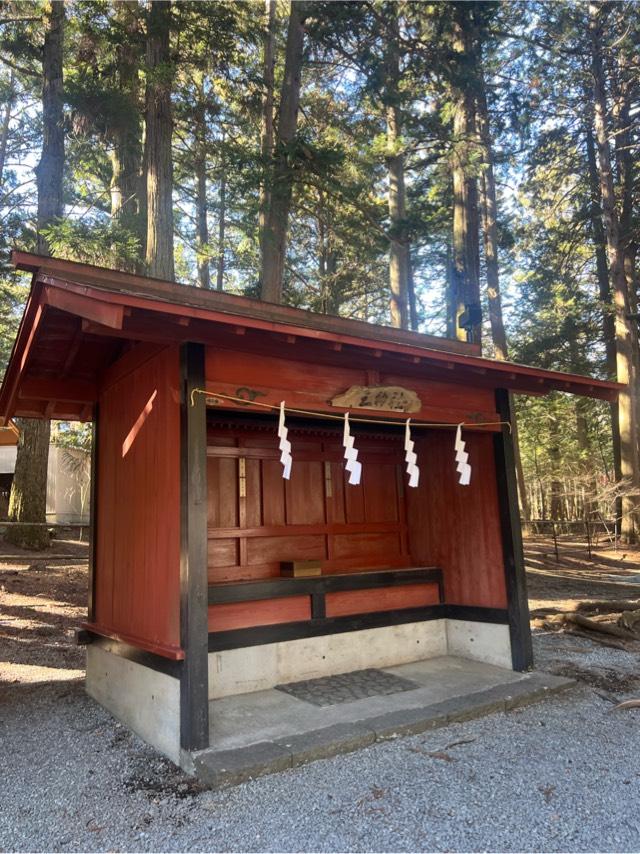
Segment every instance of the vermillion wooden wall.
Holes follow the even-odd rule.
[[[421,563],[440,566],[443,570],[446,602],[452,604],[502,608],[507,607],[504,563],[498,503],[494,452],[492,435],[478,432],[462,431],[473,472],[469,486],[459,485],[454,459],[454,431],[436,430],[422,435],[415,443],[422,475],[419,488],[407,490],[407,505],[409,528],[409,548],[413,558]]]
[[[241,406],[223,403],[218,426],[208,434],[209,554],[209,583],[258,580],[279,575],[279,561],[297,558],[320,558],[324,573],[353,572],[365,569],[437,566],[443,569],[446,603],[506,608],[506,594],[492,434],[466,431],[464,435],[474,468],[470,487],[459,486],[455,469],[453,430],[414,431],[422,474],[419,490],[406,487],[401,427],[396,438],[358,440],[364,467],[362,487],[346,485],[340,440],[298,434],[290,420],[290,437],[294,442],[294,467],[290,483],[282,481],[274,412],[272,428],[257,433],[232,427],[234,415],[223,410],[232,407],[237,415],[247,411]],[[304,355],[293,346],[285,355],[261,355],[208,348],[206,362],[207,389],[276,405],[282,398],[291,406],[331,412],[330,399],[353,384],[397,384],[416,391],[423,404],[415,420],[496,420],[494,391],[481,385],[467,386],[440,379],[384,373],[384,359],[373,361],[371,371],[355,369],[345,356],[343,365],[314,364],[295,359]],[[302,598],[222,605],[210,607],[210,631],[310,619],[310,602]],[[329,616],[437,603],[437,588],[426,585],[400,591],[339,594],[326,603]],[[246,498],[238,498],[239,460],[244,458]],[[332,496],[327,496],[326,466],[330,468]]]
[[[99,431],[95,589],[95,623],[103,630],[131,640],[141,647],[174,657],[179,654],[180,468],[179,455],[180,439],[179,350],[174,346],[160,350],[140,344],[111,367],[104,378],[99,398]]]

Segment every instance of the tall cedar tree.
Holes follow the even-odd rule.
[[[287,244],[287,235],[292,196],[296,154],[295,143],[300,97],[304,40],[304,25],[307,14],[307,3],[298,0],[291,3],[287,35],[284,74],[280,97],[277,131],[269,191],[270,197],[264,232],[261,241],[262,250],[261,269],[261,296],[263,300],[276,303],[282,302],[283,284]]]
[[[173,190],[171,85],[173,74],[170,52],[171,0],[151,0],[147,25],[147,48],[146,53],[147,75],[145,114],[146,127],[145,146],[145,158],[147,206],[146,266],[149,276],[170,280],[175,279],[174,262]]]
[[[45,232],[46,227],[63,216],[64,131],[63,126],[63,64],[64,8],[63,0],[54,0],[45,7],[44,21],[45,32],[42,56],[43,87],[42,92],[43,118],[43,141],[41,158],[36,170],[38,197],[37,226],[37,252],[43,255],[51,255]],[[9,504],[9,519],[16,524],[10,526],[6,535],[7,539],[17,545],[35,549],[44,549],[49,545],[48,532],[46,526],[46,498],[47,472],[51,422],[45,419],[21,419],[18,425],[21,431]]]
[[[140,74],[142,38],[140,8],[138,0],[122,0],[114,5],[115,22],[118,28],[119,40],[116,49],[117,81],[122,107],[119,112],[119,121],[114,123],[111,156],[112,171],[111,186],[111,216],[116,219],[137,238],[142,253],[146,237],[146,193],[142,164],[142,124],[140,120]],[[119,263],[123,268],[140,270],[140,265],[123,258]]]
[[[613,294],[617,366],[617,381],[624,384],[619,396],[618,406],[621,470],[627,488],[622,500],[621,534],[626,542],[635,543],[640,533],[640,476],[637,441],[636,392],[634,385],[634,345],[637,341],[637,331],[632,328],[629,296],[624,266],[624,254],[612,170],[611,155],[608,132],[608,114],[604,66],[602,54],[602,22],[603,8],[601,4],[591,2],[589,6],[594,109],[602,210]]]
[[[452,150],[453,206],[452,267],[451,273],[453,293],[452,305],[455,312],[456,336],[460,339],[481,343],[481,333],[479,267],[478,212],[476,161],[478,152],[475,143],[475,97],[474,28],[472,3],[457,2],[453,4],[453,36],[452,43],[454,58],[453,81],[453,143]]]

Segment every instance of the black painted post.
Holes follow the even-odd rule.
[[[530,670],[533,665],[533,655],[520,520],[512,433],[505,423],[500,433],[494,433],[494,444],[499,507],[503,546],[513,669],[517,671]],[[509,392],[504,389],[496,389],[497,410],[501,421],[512,423],[511,409]]]
[[[180,569],[181,621],[181,642],[185,655],[181,670],[180,687],[180,737],[182,750],[201,750],[209,746],[208,667],[208,590],[207,567],[207,493],[206,470],[206,412],[204,396],[196,394],[191,401],[191,390],[204,387],[205,360],[204,345],[188,343],[181,346],[180,368],[181,372],[181,560]]]
[[[99,409],[96,403],[93,415],[90,470],[90,505],[88,569],[88,622],[93,623],[95,619],[96,560],[97,552],[97,501],[98,473]]]

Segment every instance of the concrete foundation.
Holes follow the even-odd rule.
[[[453,655],[511,669],[511,651],[508,625],[444,619],[378,628],[276,643],[219,652],[209,653],[209,698],[214,699],[270,689],[279,684],[310,679],[374,667],[383,668],[446,655]]]
[[[277,772],[309,762],[362,748],[375,742],[417,733],[495,712],[502,712],[543,699],[572,685],[572,680],[543,673],[522,674],[480,662],[445,656],[384,669],[390,673],[413,681],[416,689],[323,707],[304,702],[280,690],[269,690],[215,700],[210,702],[211,748],[193,754],[193,770],[201,780],[215,787],[228,786],[265,774]]]
[[[269,689],[279,684],[310,679],[374,667],[386,667],[447,654],[446,620],[434,620],[275,643],[214,653],[209,653],[209,695],[211,699]]]
[[[374,739],[368,724],[365,735],[352,732],[352,724],[376,718],[376,727],[396,726],[395,714],[402,712],[418,725],[426,719],[447,722],[435,708],[454,697],[473,697],[473,710],[492,711],[494,700],[487,706],[481,693],[500,685],[512,687],[529,678],[511,671],[511,655],[508,625],[442,619],[256,646],[209,654],[209,687],[212,751],[233,751],[268,742],[272,770],[277,770],[273,754],[282,755],[281,739],[296,738],[301,750],[314,733],[322,746],[328,738],[327,727],[332,728],[328,742],[348,745],[339,750],[352,749]],[[89,694],[136,734],[191,774],[198,770],[193,757],[180,749],[180,680],[108,652],[97,643],[87,647],[86,687]],[[416,682],[416,689],[319,708],[274,689],[275,685],[366,669],[382,669]],[[505,702],[503,690],[497,704]]]
[[[181,764],[180,737],[180,705],[179,680],[113,654],[92,643],[87,649],[86,689],[90,696],[106,708],[120,721],[151,745],[177,764]]]
[[[501,668],[512,669],[512,664],[509,625],[491,623],[455,620],[448,619],[446,629],[448,654],[494,665]]]

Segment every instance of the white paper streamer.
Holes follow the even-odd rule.
[[[278,427],[279,447],[281,454],[280,461],[283,467],[282,477],[288,480],[290,477],[292,462],[291,447],[291,442],[287,439],[288,429],[285,425],[285,403],[283,400],[280,404],[279,424]]]
[[[462,485],[469,485],[471,476],[471,467],[468,462],[469,455],[465,450],[465,443],[462,439],[462,424],[459,424],[456,431],[455,446],[455,451],[456,471],[460,474],[459,483]]]
[[[349,484],[356,485],[360,484],[362,465],[357,459],[358,451],[354,447],[354,437],[350,435],[349,414],[345,413],[343,441],[343,445],[345,449],[344,456],[346,462],[345,466],[346,470],[350,472]]]
[[[414,451],[414,442],[411,438],[410,419],[407,419],[405,429],[405,440],[404,444],[406,467],[406,471],[409,476],[409,487],[417,487],[419,483],[420,470],[417,464],[417,455]]]

